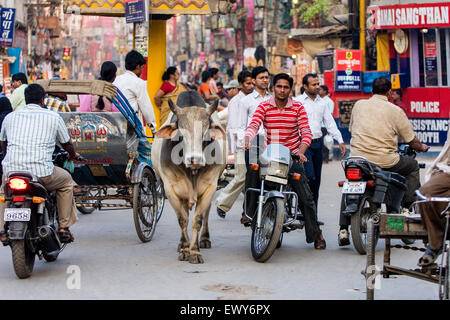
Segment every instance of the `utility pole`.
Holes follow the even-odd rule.
[[[190,39],[189,22],[189,15],[185,15],[185,28],[186,34],[185,32],[186,42],[186,54],[188,59],[192,58],[191,57]]]
[[[246,29],[245,20],[244,18],[241,22],[241,34],[242,52],[242,62],[244,62],[244,53],[246,41]],[[241,0],[241,8],[244,8],[244,0]]]
[[[265,63],[267,66],[268,62],[268,29],[267,31],[268,25],[268,12],[269,0],[265,0],[264,2],[263,15],[263,46],[265,50]]]

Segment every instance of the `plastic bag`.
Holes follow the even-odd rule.
[[[327,149],[331,151],[333,146],[333,137],[332,139],[331,135],[327,134],[327,136],[326,134],[323,140],[324,144],[324,145]]]

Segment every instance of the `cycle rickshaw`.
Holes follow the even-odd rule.
[[[416,191],[419,200],[413,204],[417,206],[418,203],[430,201],[443,202],[447,203],[446,209],[442,211],[441,218],[445,218],[446,223],[443,241],[443,249],[441,257],[436,262],[429,266],[412,269],[408,269],[391,265],[391,249],[396,248],[424,252],[426,248],[420,248],[407,245],[391,245],[391,239],[402,239],[421,240],[428,243],[428,234],[422,224],[420,215],[407,216],[398,214],[379,214],[368,220],[367,227],[367,248],[368,246],[366,269],[361,272],[366,278],[366,300],[374,300],[374,283],[379,271],[383,278],[388,278],[392,275],[404,275],[427,281],[439,285],[439,299],[444,300],[450,300],[449,285],[450,287],[450,242],[448,231],[449,231],[450,211],[450,197],[432,197],[428,198]],[[379,228],[379,238],[385,238],[385,243],[383,267],[381,271],[376,270],[375,259],[376,235],[375,228]],[[419,212],[418,206],[415,212]]]
[[[156,225],[162,213],[165,199],[162,182],[153,170],[150,157],[151,146],[144,132],[144,128],[138,116],[121,92],[114,86],[107,82],[99,80],[88,81],[80,80],[40,80],[36,82],[43,86],[47,94],[87,94],[108,97],[120,112],[65,112],[59,113],[66,124],[72,142],[76,150],[86,161],[80,162],[75,162],[71,174],[80,191],[75,194],[75,202],[80,212],[84,214],[92,213],[95,209],[102,210],[109,210],[129,208],[133,210],[134,223],[138,237],[143,242],[150,241],[155,231]]]

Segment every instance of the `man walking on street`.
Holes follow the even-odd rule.
[[[269,72],[265,67],[259,66],[252,69],[252,76],[255,87],[254,91],[239,101],[239,121],[240,123],[239,127],[241,132],[245,132],[252,119],[254,113],[259,104],[264,101],[268,100],[271,96],[268,91],[270,80]],[[254,172],[249,169],[250,164],[256,162],[259,155],[263,152],[264,140],[264,128],[261,126],[249,150],[245,150],[245,160],[247,168],[245,187],[246,191],[248,187],[256,178]],[[249,206],[256,206],[257,196],[252,192],[248,193],[246,201]],[[243,214],[240,222],[246,226],[250,226],[250,220]]]
[[[142,123],[144,124],[143,119],[148,126],[156,128],[154,110],[149,97],[147,89],[147,82],[139,78],[146,64],[146,60],[139,52],[132,50],[125,56],[125,67],[127,71],[123,74],[117,77],[113,83],[124,95],[133,109],[136,111]]]
[[[28,85],[28,81],[26,75],[23,73],[17,73],[12,76],[12,86],[14,89],[13,93],[11,94],[10,101],[14,112],[15,111],[20,110],[26,106],[24,91],[25,89]]]
[[[327,106],[319,95],[319,80],[317,75],[311,73],[304,76],[302,81],[305,92],[294,99],[302,103],[308,115],[308,119],[312,134],[312,141],[310,147],[305,153],[308,161],[305,165],[306,174],[310,188],[313,194],[315,206],[317,210],[318,206],[319,191],[321,180],[321,175],[323,159],[323,152],[322,154],[323,143],[322,122],[328,132],[339,144],[339,148],[342,156],[345,155],[346,151],[342,136]]]
[[[237,95],[230,100],[228,107],[228,123],[227,128],[229,139],[229,143],[231,150],[234,155],[235,172],[235,176],[219,195],[216,200],[217,212],[220,217],[225,218],[226,212],[229,211],[239,195],[242,191],[245,185],[246,168],[245,161],[245,152],[242,145],[243,131],[240,130],[239,113],[239,101],[253,91],[253,80],[250,71],[241,71],[238,76],[238,80],[240,88],[241,89]]]

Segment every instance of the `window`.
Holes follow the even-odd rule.
[[[416,53],[418,57],[418,65],[416,64],[412,73],[418,74],[418,83],[414,81],[414,75],[412,75],[412,83],[421,87],[444,86],[449,86],[449,76],[448,72],[450,43],[450,29],[422,29],[417,31],[417,48],[410,48],[414,51],[417,50]],[[415,57],[413,52],[411,57]]]

